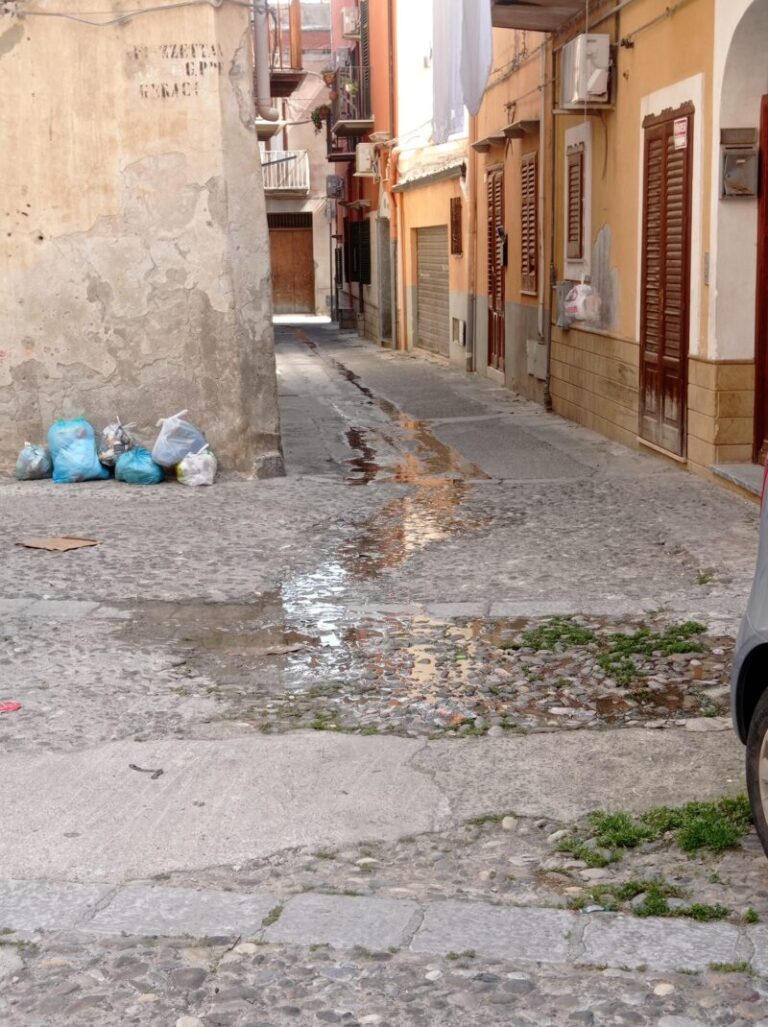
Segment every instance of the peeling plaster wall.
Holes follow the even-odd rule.
[[[52,17],[0,15],[0,183],[0,460],[7,465],[25,438],[40,439],[56,417],[84,414],[99,427],[118,414],[152,438],[156,419],[185,408],[207,434],[224,466],[259,475],[282,473],[271,317],[269,253],[258,147],[251,127],[252,81],[247,9],[231,5],[215,9],[203,4],[137,16],[122,25],[100,28]],[[104,0],[78,0],[77,13],[103,21]],[[35,10],[66,11],[66,0],[38,0]]]

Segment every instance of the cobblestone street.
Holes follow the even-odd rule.
[[[768,868],[744,805],[743,754],[728,713],[730,658],[751,581],[757,542],[757,505],[649,454],[629,450],[527,403],[495,384],[319,326],[278,328],[278,366],[287,478],[250,482],[225,473],[212,489],[134,488],[111,481],[65,486],[0,478],[1,701],[21,702],[21,710],[0,714],[0,766],[4,788],[0,859],[0,1023],[9,1027],[275,1027],[329,1023],[390,1026],[768,1024]],[[100,544],[62,554],[20,547],[22,537],[86,535]],[[725,833],[717,840],[699,828],[715,819]]]

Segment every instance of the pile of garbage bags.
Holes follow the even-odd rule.
[[[159,433],[151,451],[136,444],[130,433],[131,424],[125,425],[119,419],[103,428],[98,446],[94,427],[84,418],[57,420],[47,432],[47,446],[26,442],[17,459],[15,473],[18,480],[34,480],[52,477],[55,483],[69,483],[109,479],[113,473],[116,480],[131,484],[149,485],[162,483],[168,473],[174,473],[180,483],[193,486],[212,485],[217,474],[217,461],[201,431],[185,419],[186,410],[157,422]]]

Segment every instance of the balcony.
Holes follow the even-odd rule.
[[[556,32],[563,28],[573,17],[584,12],[586,0],[492,0],[492,17],[494,27],[546,32]]]
[[[288,97],[299,87],[306,77],[306,73],[303,69],[302,50],[301,7],[299,0],[273,0],[269,8],[271,21],[269,51],[271,55],[270,82],[272,96],[278,98]]]
[[[337,137],[362,137],[374,129],[374,122],[371,110],[370,68],[347,66],[337,68],[332,94],[334,95],[331,120],[331,133]]]
[[[263,150],[261,156],[265,194],[276,194],[307,195],[310,190],[310,164],[307,150]]]
[[[287,123],[283,120],[269,121],[257,116],[254,121],[254,126],[257,138],[261,142],[265,141],[273,137],[285,128]]]

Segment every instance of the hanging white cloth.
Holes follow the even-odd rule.
[[[462,131],[465,126],[465,107],[474,115],[479,111],[492,63],[492,27],[491,0],[433,0],[433,139],[435,143],[446,143],[451,135]]]
[[[472,115],[476,115],[479,111],[492,65],[493,49],[491,0],[463,0],[461,55],[461,83],[464,103]]]
[[[464,121],[463,100],[461,80],[461,59],[463,0],[433,0],[433,141],[438,144],[448,142],[449,136],[462,130]]]

